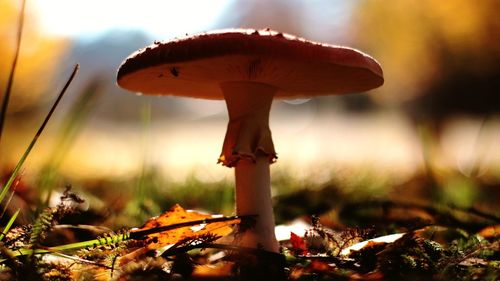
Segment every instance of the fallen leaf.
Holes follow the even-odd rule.
[[[208,222],[213,219],[222,217],[183,209],[180,205],[176,204],[168,211],[156,217],[150,219],[140,228],[131,230],[131,235],[143,233],[149,233],[146,235],[146,247],[149,251],[190,239],[194,239],[203,235],[211,234],[218,237],[222,237],[230,234],[233,230],[232,226],[241,222],[239,218],[213,222]],[[160,232],[155,232],[155,230],[161,230],[166,229]],[[209,220],[205,223],[202,223],[206,220]],[[175,227],[177,224],[180,227]],[[168,226],[174,226],[170,228]]]
[[[233,272],[233,268],[234,264],[231,262],[218,262],[220,263],[195,266],[194,270],[192,274],[192,277],[204,278],[215,277],[228,276],[232,276]]]
[[[395,233],[397,234],[393,234],[382,236],[364,241],[355,244],[342,250],[340,254],[343,256],[349,256],[353,251],[357,251],[361,250],[366,247],[372,247],[378,244],[383,244],[392,243],[404,236],[404,233]]]
[[[364,281],[371,280],[381,280],[385,277],[382,272],[376,271],[374,272],[373,272],[365,274],[355,273],[350,276],[349,275],[349,280],[366,280]]]
[[[303,238],[299,236],[292,232],[290,232],[290,241],[292,245],[292,250],[295,254],[299,255],[303,255],[307,254],[308,250],[307,249],[306,243]]]
[[[327,272],[332,268],[326,262],[317,260],[312,260],[310,265],[309,266],[310,270],[313,272]]]
[[[489,226],[479,231],[478,234],[479,235],[483,237],[488,239],[491,238],[495,238],[499,236],[500,236],[500,225],[492,225],[494,226]]]

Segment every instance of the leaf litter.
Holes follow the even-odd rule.
[[[59,221],[66,215],[78,213],[83,200],[68,187],[56,206],[42,210],[32,225],[25,225],[12,228],[5,236],[1,247],[2,265],[0,272],[0,280],[199,280],[207,277],[213,280],[241,280],[228,278],[237,278],[240,260],[235,256],[249,254],[248,250],[232,244],[241,226],[251,227],[254,217],[228,217],[186,210],[177,204],[158,216],[148,219],[141,227],[104,233],[92,240],[56,246],[46,246]],[[375,239],[376,231],[372,228],[346,228],[342,230],[334,230],[322,225],[318,217],[313,217],[311,226],[302,237],[291,232],[290,239],[281,242],[281,251],[286,260],[284,267],[287,280],[498,280],[500,265],[498,226],[488,226],[474,234],[461,229],[445,226],[427,226],[402,233],[391,240]]]

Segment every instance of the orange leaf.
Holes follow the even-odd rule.
[[[292,248],[293,252],[299,255],[304,255],[308,252],[306,244],[303,238],[299,236],[292,232],[291,233],[290,239],[292,246]]]
[[[350,280],[380,280],[384,279],[385,276],[379,271],[375,271],[365,274],[355,273],[350,276],[349,279]]]
[[[192,277],[197,277],[201,279],[205,278],[208,279],[211,277],[215,279],[218,277],[225,276],[231,276],[233,273],[233,268],[234,264],[229,262],[218,262],[220,263],[212,264],[200,265],[195,267],[193,273],[192,272]]]
[[[312,260],[312,261],[310,265],[310,270],[314,272],[326,272],[330,270],[332,268],[326,262],[317,260]]]
[[[240,222],[239,218],[229,220],[214,222],[201,223],[200,221],[214,219],[216,216],[183,209],[180,205],[176,204],[168,211],[156,217],[149,219],[141,228],[131,230],[131,235],[143,233],[147,233],[146,238],[147,250],[153,250],[165,246],[183,241],[187,239],[192,239],[209,234],[222,237],[229,234],[234,230],[231,226]],[[160,230],[165,228],[165,231],[155,232],[155,230]],[[197,222],[190,226],[189,222]],[[182,224],[178,227],[173,227],[178,224]],[[168,226],[174,226],[170,229]]]
[[[493,225],[482,229],[482,230],[478,232],[479,235],[485,238],[494,238],[500,236],[500,225]]]

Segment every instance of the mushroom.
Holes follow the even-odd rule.
[[[154,95],[167,95],[219,100],[225,99],[229,116],[229,121],[221,153],[218,162],[225,166],[235,168],[236,202],[236,215],[257,215],[255,227],[242,233],[237,243],[241,246],[261,249],[271,252],[278,252],[279,248],[274,231],[275,227],[270,186],[270,166],[277,158],[268,123],[271,104],[274,98],[291,99],[325,95],[334,95],[364,91],[381,86],[384,80],[381,67],[373,58],[355,49],[313,42],[287,34],[270,30],[230,29],[204,33],[163,42],[157,42],[130,55],[120,66],[117,76],[118,85],[131,91]]]

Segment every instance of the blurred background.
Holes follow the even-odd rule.
[[[224,102],[167,97],[138,96],[117,88],[115,81],[116,71],[123,59],[136,50],[159,40],[215,29],[236,27],[269,28],[317,41],[353,47],[371,55],[380,62],[384,71],[385,83],[381,88],[365,93],[300,100],[274,101],[270,123],[279,160],[271,166],[278,221],[282,222],[302,215],[327,213],[335,221],[348,201],[378,199],[413,201],[446,204],[498,213],[500,174],[500,33],[499,1],[494,0],[473,1],[463,0],[442,1],[418,0],[368,1],[316,0],[221,0],[145,1],[113,0],[28,0],[19,60],[3,136],[0,145],[0,167],[6,177],[22,155],[76,62],[80,64],[80,71],[24,167],[21,183],[15,192],[27,202],[37,201],[48,190],[63,190],[69,184],[87,197],[92,208],[99,209],[103,218],[112,218],[114,213],[125,212],[140,220],[166,209],[173,203],[231,214],[233,206],[232,170],[216,164],[226,128],[227,114]],[[3,94],[14,55],[18,20],[21,1],[5,0],[0,2],[0,88]]]

